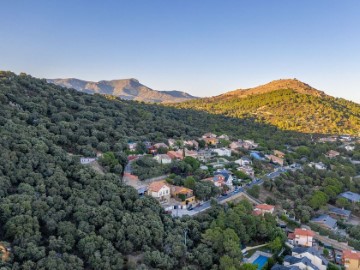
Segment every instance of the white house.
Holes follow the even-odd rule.
[[[226,156],[230,157],[231,155],[231,150],[226,148],[216,148],[218,149],[213,149],[213,152],[218,154],[220,156]]]
[[[80,163],[83,164],[88,164],[92,162],[96,161],[96,158],[86,157],[81,157],[80,159]]]
[[[235,161],[233,161],[241,166],[247,166],[252,165],[252,163],[251,159],[250,159],[246,157],[243,157],[239,159]]]
[[[296,228],[294,232],[295,233],[289,233],[288,238],[289,242],[294,245],[304,246],[308,247],[312,247],[313,243],[313,238],[315,235],[315,233],[313,231],[302,228]]]
[[[167,154],[158,154],[160,155],[156,155],[154,158],[158,163],[163,164],[169,164],[173,161],[172,160]]]
[[[155,181],[150,184],[148,188],[148,195],[149,195],[161,202],[168,202],[170,199],[171,195],[170,188],[165,182],[166,181]]]

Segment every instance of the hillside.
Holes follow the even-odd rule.
[[[267,93],[281,89],[291,89],[298,93],[311,95],[316,96],[325,96],[325,93],[314,88],[307,84],[300,81],[296,79],[281,79],[279,80],[275,80],[264,85],[261,85],[253,88],[245,89],[239,89],[225,93],[218,97],[224,98],[237,97],[247,97],[253,95],[259,94],[263,94]]]
[[[142,84],[136,79],[129,79],[115,80],[94,82],[81,80],[73,78],[67,79],[49,79],[46,81],[68,88],[72,88],[77,90],[83,92],[90,94],[104,94],[113,95],[122,99],[128,100],[132,100],[148,102],[161,103],[169,103],[187,101],[187,100],[196,99],[196,98],[184,92],[178,91],[157,91],[150,88]]]
[[[280,144],[297,145],[308,141],[306,135],[281,131],[272,126],[253,122],[249,119],[239,119],[190,110],[183,110],[157,105],[117,99],[112,96],[90,95],[51,84],[24,74],[18,76],[10,72],[0,72],[0,241],[11,245],[11,255],[7,262],[0,261],[0,267],[7,269],[94,269],[99,270],[124,269],[209,269],[214,266],[220,269],[244,269],[237,266],[241,259],[240,243],[247,245],[255,241],[268,242],[282,234],[273,218],[259,218],[251,215],[252,205],[230,206],[225,213],[219,205],[198,218],[174,219],[167,215],[156,200],[148,196],[140,197],[134,189],[123,185],[120,176],[127,161],[127,142],[146,140],[160,142],[170,138],[196,138],[206,132],[226,133],[233,137],[256,139],[264,149]],[[79,156],[95,156],[96,151],[102,151],[106,157],[112,157],[108,165],[104,166],[105,174],[98,174],[89,167],[80,165]],[[226,266],[223,261],[230,256],[237,268]],[[184,229],[187,229],[187,247],[183,245]],[[218,228],[209,227],[213,222],[225,225]],[[233,248],[225,250],[225,245]],[[227,224],[237,224],[231,227]]]
[[[306,84],[294,79],[295,80],[277,80],[264,85],[253,88],[233,91],[214,97],[196,100],[174,105],[179,108],[188,108],[205,111],[216,114],[221,114],[238,118],[253,117],[262,122],[274,125],[282,129],[310,133],[352,134],[358,134],[360,127],[360,105],[346,100],[332,97],[327,95],[323,92],[317,90]]]

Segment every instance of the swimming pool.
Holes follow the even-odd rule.
[[[257,265],[258,265],[258,268],[256,269],[261,270],[267,262],[269,258],[262,255],[259,255],[256,259],[252,264]]]

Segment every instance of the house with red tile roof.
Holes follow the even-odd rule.
[[[332,150],[331,150],[326,153],[326,157],[330,158],[334,158],[340,155],[340,153],[336,151]]]
[[[183,151],[181,150],[177,150],[179,151],[169,151],[168,150],[167,155],[172,159],[182,160],[184,158],[183,153]]]
[[[195,197],[193,193],[193,190],[185,187],[172,185],[170,186],[171,196],[174,198],[178,200],[180,200],[182,205],[189,205],[195,203],[196,201]]]
[[[169,201],[171,196],[170,187],[165,181],[156,181],[151,183],[150,182],[147,193],[154,198],[155,198],[162,203],[168,202]]]
[[[296,228],[294,232],[295,233],[289,233],[288,238],[289,242],[293,244],[294,245],[298,245],[303,246],[312,247],[313,243],[313,238],[315,235],[315,233],[311,230],[310,230],[303,228]]]
[[[259,204],[255,206],[253,213],[255,215],[264,215],[266,213],[273,214],[275,207],[276,206],[265,204]]]
[[[359,270],[360,268],[360,253],[359,251],[349,250],[344,250],[343,253],[342,259],[346,270]]]

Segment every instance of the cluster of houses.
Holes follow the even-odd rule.
[[[283,265],[276,264],[270,269],[275,270],[326,270],[328,266],[329,262],[320,252],[315,246],[315,232],[304,228],[297,228],[292,232],[288,234],[288,240],[287,244],[291,249],[292,247],[291,254],[284,257]],[[354,270],[360,270],[360,252],[352,250],[344,250],[342,253],[341,263],[344,265],[345,269]]]
[[[358,141],[357,138],[349,135],[341,135],[339,136],[331,136],[319,138],[318,141],[324,143],[328,142],[333,143],[339,141],[345,143],[349,143]]]
[[[230,141],[229,137],[225,134],[218,136],[213,133],[205,133],[202,137],[195,140],[184,141],[172,139],[168,139],[167,143],[158,143],[152,144],[148,142],[144,142],[148,150],[148,154],[152,154],[154,159],[161,164],[170,164],[174,161],[178,160],[182,160],[187,157],[192,157],[208,165],[203,165],[199,168],[203,170],[208,170],[208,166],[212,165],[214,169],[217,169],[211,177],[201,180],[204,181],[210,181],[224,192],[231,191],[235,188],[233,182],[234,179],[241,180],[236,178],[230,170],[224,169],[224,165],[230,161],[237,165],[236,170],[242,172],[251,179],[255,179],[255,172],[253,166],[252,158],[270,162],[278,165],[283,166],[285,153],[275,149],[271,155],[264,155],[258,152],[254,151],[259,145],[252,140],[242,140]],[[180,195],[185,203],[178,205],[179,197],[176,191],[171,191],[176,189],[162,180],[161,180],[153,182],[149,185],[143,185],[136,187],[141,194],[148,194],[158,200],[165,205],[169,204],[176,205],[182,208],[194,205],[197,201],[193,197],[193,191],[188,189],[183,189],[184,195]],[[231,158],[234,153],[239,153],[240,149],[251,150],[250,156],[243,156],[236,160]],[[133,142],[128,144],[129,151],[136,151],[137,147],[136,143]],[[136,183],[136,176],[126,173],[124,176]],[[200,139],[204,141],[205,149],[199,149],[199,145]],[[221,142],[222,146],[228,141],[229,143],[228,147],[216,147]]]
[[[346,222],[350,219],[351,213],[351,212],[352,211],[341,208],[331,206],[327,212],[317,217],[313,218],[310,222],[311,222],[318,225],[323,228],[326,229],[333,231],[337,231],[338,229],[337,225],[337,221],[341,220],[342,222]],[[360,194],[348,191],[340,194],[339,197],[347,199],[350,203],[359,203],[360,201]]]
[[[228,158],[232,156],[232,152],[236,152],[239,148],[248,149],[255,149],[259,145],[251,140],[238,140],[230,143],[228,147],[216,147],[220,140],[229,141],[229,137],[225,134],[218,136],[212,133],[207,133],[197,140],[204,140],[206,147],[205,149],[199,149],[199,143],[195,140],[181,141],[172,139],[168,139],[168,144],[162,143],[156,143],[152,145],[148,142],[145,142],[149,154],[153,154],[153,158],[160,164],[169,164],[175,160],[182,160],[186,157],[192,157],[197,159],[202,162],[206,163],[213,158],[218,157],[223,157]],[[252,167],[252,162],[250,158],[245,156],[234,162],[239,165],[238,170],[243,172],[251,178],[255,177],[254,169]],[[267,158],[268,160],[283,166],[283,162],[284,153],[278,151],[274,151],[274,155],[269,155]],[[135,151],[137,144],[133,142],[128,144],[129,151]],[[223,164],[215,164],[214,167],[223,168]],[[161,153],[157,153],[160,148],[162,149]],[[204,165],[202,169],[205,169]]]

